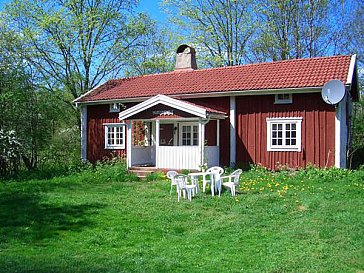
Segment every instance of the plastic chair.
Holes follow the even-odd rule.
[[[192,195],[194,196],[196,185],[194,184],[188,184],[188,175],[178,174],[175,177],[174,175],[174,179],[177,185],[177,189],[178,201],[179,202],[183,192],[183,197],[185,198],[187,192],[187,196],[190,202],[191,200],[192,202]]]
[[[232,197],[233,196],[235,196],[236,191],[236,187],[238,187],[238,192],[240,192],[240,181],[239,181],[242,171],[241,169],[237,169],[232,173],[230,175],[221,177],[222,185],[230,189]],[[228,182],[222,182],[226,179],[228,179]]]
[[[177,184],[174,179],[175,176],[178,175],[178,172],[174,171],[168,171],[166,175],[169,180],[170,178],[171,182],[170,195],[172,192],[172,190],[173,186],[177,186]]]
[[[207,184],[214,185],[214,187],[211,187],[211,192],[212,196],[214,196],[214,192],[215,190],[219,190],[220,193],[221,191],[221,181],[220,176],[224,173],[224,169],[218,166],[214,166],[206,170],[206,171],[203,176],[203,192],[205,192]],[[206,178],[208,175],[210,178],[208,181]]]

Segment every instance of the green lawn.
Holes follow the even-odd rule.
[[[242,193],[234,198],[225,190],[220,198],[205,194],[195,197],[191,203],[185,200],[178,204],[176,195],[169,195],[169,181],[133,181],[132,177],[124,174],[124,168],[117,165],[109,167],[100,167],[95,171],[87,171],[77,174],[45,180],[9,181],[0,183],[0,272],[7,272],[364,272],[364,169],[359,171],[323,170],[310,169],[294,173],[284,172],[272,174],[258,169],[244,173],[242,179]]]

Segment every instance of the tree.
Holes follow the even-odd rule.
[[[179,27],[186,31],[191,40],[189,42],[198,46],[200,54],[199,56],[204,58],[207,66],[236,65],[244,63],[246,59],[248,42],[255,30],[255,23],[252,14],[252,1],[248,0],[189,0],[164,0],[165,6],[178,11],[178,17],[173,17],[172,21]]]
[[[338,1],[316,0],[263,0],[257,2],[255,11],[259,19],[259,27],[252,44],[251,49],[253,60],[265,61],[266,60],[282,60],[294,58],[313,57],[336,53],[337,43],[341,42],[338,34],[342,31],[341,16],[346,16],[338,11]]]
[[[28,69],[28,65],[19,53],[22,49],[20,40],[22,39],[20,35],[8,29],[6,24],[0,20],[0,125],[0,129],[3,133],[2,144],[5,148],[1,150],[1,155],[5,172],[10,169],[18,168],[20,163],[19,158],[21,158],[28,169],[37,167],[39,155],[51,142],[59,125],[66,122],[75,123],[76,121],[69,112],[69,106],[63,101],[67,100],[62,93],[50,92],[34,84],[35,80],[32,70]],[[9,144],[19,142],[21,149],[17,149],[16,157],[12,155],[9,162],[9,157],[3,157],[7,152],[2,151],[11,151],[12,145]],[[7,164],[15,159],[16,164]]]
[[[172,54],[178,46],[176,40],[179,39],[168,30],[159,30],[155,24],[152,31],[140,40],[140,46],[130,50],[125,54],[125,58],[129,61],[125,68],[125,77],[141,75],[160,73],[174,70],[174,62],[175,54]]]
[[[47,83],[48,90],[64,90],[70,93],[74,99],[96,86],[106,79],[117,77],[122,70],[126,62],[123,57],[126,52],[138,46],[140,38],[149,32],[150,19],[142,14],[134,14],[133,9],[136,1],[116,0],[15,0],[6,7],[7,18],[13,28],[23,36],[23,46],[22,57],[41,74],[40,81]]]

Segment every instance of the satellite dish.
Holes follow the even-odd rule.
[[[339,103],[344,97],[346,92],[345,87],[342,81],[335,79],[333,79],[324,84],[321,93],[323,100],[328,104],[333,105]]]

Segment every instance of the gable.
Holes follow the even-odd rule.
[[[193,103],[175,99],[164,95],[157,95],[130,108],[123,111],[119,113],[119,120],[130,119],[146,119],[147,117],[152,118],[171,118],[190,117],[194,117],[207,118],[212,116],[215,118],[220,118],[222,119],[226,117],[226,114],[220,111],[216,111],[212,109],[197,105]]]

